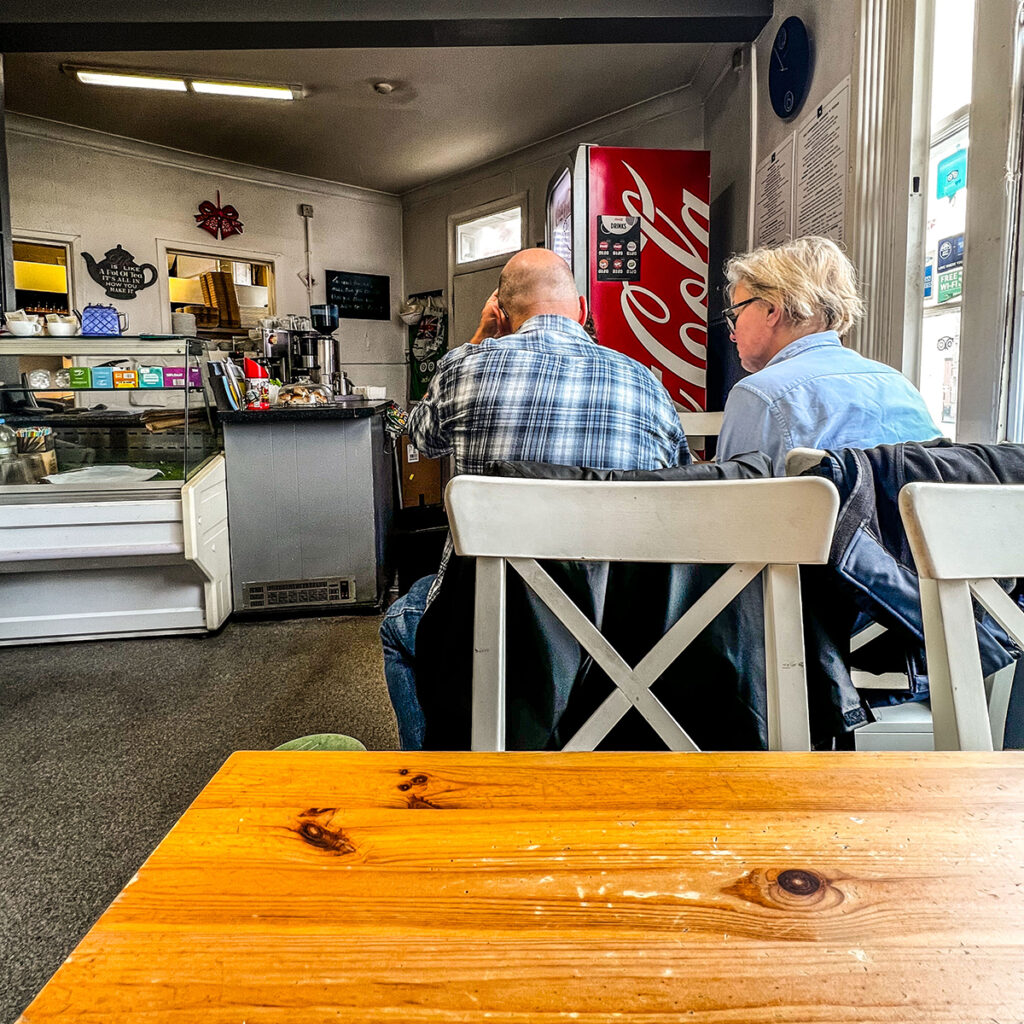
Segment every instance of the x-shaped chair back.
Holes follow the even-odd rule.
[[[1013,675],[999,672],[993,678],[991,694],[986,692],[976,634],[972,597],[978,601],[1019,646],[1024,647],[1024,614],[995,581],[1000,578],[1024,576],[1024,485],[989,485],[938,483],[910,483],[899,492],[899,507],[919,577],[935,745],[936,750],[1000,750]]]
[[[826,562],[838,512],[838,493],[831,483],[819,478],[697,482],[597,482],[458,476],[447,486],[446,499],[455,551],[477,559],[474,634],[472,736],[473,750],[505,750],[505,566],[511,565],[617,686],[563,749],[592,750],[633,705],[672,750],[697,750],[695,743],[649,688],[735,596],[763,572],[769,749],[808,750],[810,745],[798,565]],[[727,564],[731,567],[699,598],[635,667],[631,668],[539,564],[537,560]]]

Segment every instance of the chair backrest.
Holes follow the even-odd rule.
[[[822,460],[828,456],[828,452],[823,450],[803,447],[799,447],[787,451],[785,463],[787,476],[792,477],[798,476],[806,470],[818,465]]]
[[[477,558],[473,678],[472,748],[502,750],[505,744],[505,565],[511,565],[617,686],[564,749],[593,749],[633,705],[640,711],[671,750],[694,750],[697,746],[649,688],[688,645],[738,593],[763,572],[769,748],[809,750],[809,731],[798,566],[826,562],[838,511],[838,494],[833,484],[820,478],[695,482],[591,482],[460,476],[447,485],[446,498],[455,552]],[[538,560],[727,564],[732,566],[671,628],[635,667],[631,668],[539,565]]]
[[[710,412],[679,412],[678,416],[691,448],[701,450],[705,447],[706,438],[717,437],[721,432],[723,414],[720,410]]]
[[[972,596],[1018,644],[1024,648],[1024,615],[995,579],[1024,576],[1024,485],[928,483],[910,483],[899,492],[899,507],[919,577],[936,749],[1000,750],[1012,680],[1007,673],[997,673],[991,694],[986,694],[977,642]]]

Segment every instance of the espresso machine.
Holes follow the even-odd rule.
[[[317,375],[310,378],[316,382],[330,386],[335,396],[345,396],[351,394],[351,382],[341,366],[340,355],[340,342],[333,336],[339,325],[339,313],[337,305],[331,304],[310,305],[310,318],[313,329],[310,336],[300,339],[300,348],[303,361],[311,356],[315,359],[311,365]],[[310,355],[305,355],[307,348]]]

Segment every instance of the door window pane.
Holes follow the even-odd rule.
[[[923,323],[920,365],[920,390],[935,421],[946,436],[956,437],[956,382],[958,378],[961,298],[965,230],[966,224],[968,128],[965,124],[931,147],[929,166]]]
[[[928,176],[924,184],[927,207],[925,238],[924,292],[919,387],[933,418],[945,435],[956,439],[962,286],[968,186],[968,133],[972,80],[975,1],[971,0],[934,0],[934,31],[931,72],[931,117]]]
[[[517,207],[495,213],[456,226],[456,257],[458,265],[517,251],[521,248],[522,226],[522,209]]]
[[[972,82],[973,48],[975,5],[973,0],[935,0],[935,22],[931,94],[931,123],[933,131],[946,119],[970,103]]]

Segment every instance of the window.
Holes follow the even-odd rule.
[[[275,309],[273,264],[268,262],[232,259],[201,253],[167,250],[170,307],[172,312],[188,312],[196,315],[198,333],[210,335],[228,335],[257,327],[260,319],[273,315]]]
[[[26,313],[38,315],[55,314],[69,314],[71,306],[68,272],[68,247],[62,244],[20,241],[13,241],[14,276],[16,308],[24,309]]]
[[[456,260],[460,265],[518,251],[522,244],[522,207],[518,206],[503,210],[457,225],[456,230]]]
[[[968,185],[968,143],[974,31],[974,0],[935,0],[931,85],[931,108],[928,177],[923,187],[927,198],[923,317],[920,360],[920,390],[936,423],[947,436],[956,437],[963,265]]]

